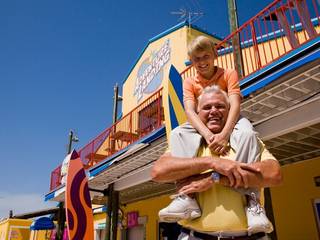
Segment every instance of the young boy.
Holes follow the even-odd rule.
[[[236,71],[223,69],[214,65],[214,61],[217,56],[213,42],[208,38],[203,36],[199,36],[192,41],[188,47],[188,54],[190,59],[197,71],[197,76],[186,79],[183,83],[183,90],[185,111],[189,122],[178,127],[172,131],[171,138],[176,139],[174,149],[170,145],[171,155],[178,157],[192,157],[196,156],[202,139],[206,142],[211,150],[218,155],[223,156],[227,154],[229,140],[231,146],[236,152],[236,161],[251,163],[257,161],[260,156],[260,145],[250,121],[240,116],[240,110],[241,96],[238,76]],[[229,115],[224,128],[219,134],[213,134],[202,122],[199,118],[196,112],[197,104],[197,99],[205,87],[213,85],[217,85],[228,94],[230,105]],[[159,211],[159,216],[161,221],[170,222],[175,222],[184,219],[192,219],[200,216],[201,212],[195,199],[191,196],[177,194],[169,206]],[[259,193],[258,189],[244,189],[236,190],[246,195],[248,204],[246,208],[246,212],[248,220],[248,232],[253,233],[262,231],[270,233],[273,229],[272,225],[265,215],[264,209],[260,205],[257,200]],[[194,138],[193,144],[183,139]]]

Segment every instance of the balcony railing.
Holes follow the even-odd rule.
[[[162,88],[161,88],[145,100],[130,112],[110,127],[105,130],[85,146],[79,150],[79,154],[85,169],[87,169],[123,149],[159,128],[163,125],[164,119],[164,115],[162,103]],[[51,179],[50,190],[54,189],[61,184],[61,164],[51,174]]]
[[[232,33],[216,46],[218,57],[215,63],[219,67],[231,69],[237,69],[234,59],[237,52],[242,62],[242,78],[246,77],[267,66],[297,48],[319,36],[320,31],[319,22],[320,18],[319,13],[319,3],[315,0],[276,0]],[[184,78],[195,74],[195,69],[191,66],[182,73],[182,77]],[[239,46],[239,51],[234,51],[237,47],[233,46]]]
[[[317,0],[276,0],[244,24],[236,31],[231,34],[216,46],[218,55],[215,64],[223,68],[235,69],[237,67],[234,62],[235,54],[240,54],[242,62],[242,70],[243,74],[242,78],[249,76],[260,69],[269,65],[278,59],[318,36],[320,31],[319,24],[319,6]],[[162,125],[164,120],[162,104],[162,89],[160,89],[116,123],[104,131],[97,137],[79,151],[81,159],[85,167],[88,168],[112,155],[157,129]],[[60,185],[60,165],[51,174],[51,180],[50,191]],[[196,74],[195,70],[191,65],[181,73],[183,79]],[[239,46],[239,51],[234,51],[234,46]]]

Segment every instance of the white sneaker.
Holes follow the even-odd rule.
[[[167,207],[160,210],[159,213],[159,217],[161,222],[175,222],[179,221],[183,219],[193,219],[201,216],[201,211],[198,204],[195,199],[191,198],[188,196],[184,194],[180,195],[176,195],[172,196],[173,200]]]
[[[248,224],[248,233],[249,235],[260,232],[270,233],[274,230],[272,224],[267,217],[264,208],[262,208],[258,201],[257,201],[255,197],[252,197],[248,202],[248,207],[246,207],[246,212]]]

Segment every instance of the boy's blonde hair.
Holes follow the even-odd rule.
[[[213,51],[213,53],[217,56],[214,42],[209,38],[204,36],[199,36],[197,37],[189,43],[188,48],[188,56],[191,58],[195,52],[204,51]]]

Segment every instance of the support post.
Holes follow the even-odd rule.
[[[118,104],[119,92],[118,94],[119,90],[117,82],[116,85],[114,87],[113,105],[113,125],[117,120]]]
[[[65,215],[64,206],[64,202],[61,202],[59,203],[58,218],[56,237],[56,240],[62,240],[63,238],[64,229],[65,219],[66,218]]]
[[[112,236],[111,240],[117,240],[117,231],[118,219],[118,215],[119,197],[119,192],[117,191],[113,191],[113,195],[112,200],[113,201],[112,208],[112,216],[111,223],[112,229],[111,236]]]
[[[239,78],[242,78],[244,74],[242,56],[240,42],[239,33],[238,33],[233,36],[232,40],[233,54],[235,69],[237,71]],[[227,0],[228,6],[228,10],[230,29],[230,33],[235,32],[238,28],[238,21],[236,5],[236,0]]]
[[[113,184],[110,184],[108,188],[108,196],[106,204],[107,211],[106,214],[106,225],[105,230],[106,234],[105,236],[105,240],[111,240],[111,224],[112,210],[113,200],[112,202],[113,190]]]
[[[113,105],[113,116],[112,123],[115,124],[117,122],[118,106],[118,102],[123,100],[121,96],[119,96],[119,88],[117,82],[116,85],[114,87]],[[113,139],[111,139],[110,146],[111,151],[112,153],[115,149],[115,140]],[[117,125],[113,125],[113,129],[111,130],[111,134],[115,134],[116,132],[116,126]]]
[[[274,231],[268,236],[273,240],[277,240],[277,234],[276,229],[275,220],[273,212],[272,202],[270,188],[266,188],[264,189],[265,207],[267,216],[272,223],[274,228]]]

